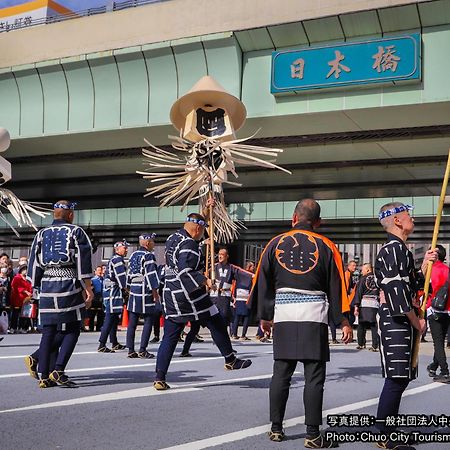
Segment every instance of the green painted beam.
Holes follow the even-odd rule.
[[[37,68],[42,85],[44,100],[44,134],[60,134],[66,132],[68,127],[69,102],[67,82],[64,71],[61,64],[49,66],[44,66]]]
[[[192,42],[189,43],[173,46],[178,82],[178,92],[179,96],[183,95],[188,92],[197,81],[202,77],[208,74],[208,70],[203,46],[201,42]]]
[[[126,127],[137,126],[144,124],[148,121],[149,101],[149,87],[147,66],[143,55],[141,51],[124,54],[116,54],[115,56],[120,78],[121,98],[121,125]]]
[[[92,76],[88,62],[84,60],[72,61],[63,62],[62,64],[67,82],[69,102],[69,116],[68,131],[72,132],[92,130],[94,125],[94,88]]]
[[[114,56],[108,56],[104,57],[96,57],[88,58],[88,62],[91,70],[94,87],[94,129],[108,129],[120,127],[121,107],[122,98],[120,86],[119,72],[116,64]]]
[[[148,71],[149,81],[149,114],[147,122],[153,125],[169,123],[169,114],[171,106],[178,96],[177,70],[173,53],[171,47],[162,47],[164,48],[148,49],[143,52]]]
[[[5,72],[0,75],[0,126],[9,130],[10,134],[17,137],[20,133],[20,99],[18,87],[13,72]]]
[[[42,135],[44,131],[43,125],[44,115],[44,103],[42,87],[38,72],[35,68],[22,70],[15,73],[16,80],[19,90],[19,96],[21,105],[20,110],[20,135]]]

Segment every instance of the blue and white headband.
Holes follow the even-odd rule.
[[[114,248],[125,247],[129,247],[129,243],[124,239],[124,240],[116,242],[114,245]]]
[[[406,211],[411,211],[415,208],[414,207],[410,205],[406,205],[402,204],[401,206],[391,208],[386,210],[379,213],[378,217],[380,221],[392,215],[400,213]]]
[[[71,202],[67,204],[63,203],[56,203],[53,205],[53,209],[59,209],[74,210],[77,205],[77,203],[75,202]]]
[[[157,237],[156,233],[152,233],[150,234],[144,233],[139,236],[139,240],[152,240]]]
[[[186,220],[186,222],[191,222],[197,224],[201,226],[206,227],[208,226],[208,224],[205,220],[192,217],[187,217]]]

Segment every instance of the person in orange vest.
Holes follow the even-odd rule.
[[[347,263],[347,270],[344,272],[345,284],[347,288],[347,295],[350,306],[351,304],[354,297],[356,285],[353,279],[353,274],[356,270],[357,265],[356,261],[352,260]],[[337,339],[337,326],[330,320],[329,326],[331,334],[331,344],[339,344],[339,341]],[[351,310],[352,306],[351,305],[350,310],[345,314],[349,321],[352,326],[355,318]]]
[[[279,442],[284,439],[283,423],[291,380],[299,361],[303,363],[305,385],[303,394],[305,413],[306,435],[304,444],[305,448],[335,448],[337,444],[320,433],[324,387],[326,376],[326,364],[330,357],[328,338],[328,324],[331,320],[342,328],[344,344],[352,341],[353,331],[343,312],[349,309],[343,266],[341,256],[335,244],[325,237],[314,232],[320,225],[320,206],[314,199],[305,199],[298,202],[293,214],[291,230],[273,238],[265,248],[258,265],[249,302],[256,311],[263,330],[268,331],[273,327],[273,355],[274,359],[273,374],[269,390],[271,428],[268,439]]]

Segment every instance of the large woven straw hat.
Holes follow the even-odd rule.
[[[224,108],[227,112],[234,130],[239,130],[245,121],[247,113],[244,104],[236,97],[228,93],[216,80],[209,76],[204,76],[192,87],[190,91],[176,101],[173,105],[170,112],[170,118],[173,125],[179,130],[183,129],[187,115],[193,110],[207,105]]]
[[[0,152],[4,152],[5,151],[9,148],[10,142],[10,137],[9,133],[6,129],[2,128],[0,128]]]

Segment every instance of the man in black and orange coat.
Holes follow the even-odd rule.
[[[270,390],[270,412],[272,427],[269,436],[272,441],[280,441],[285,437],[282,427],[289,391],[290,382],[298,361],[303,362],[305,382],[304,394],[305,422],[307,426],[307,435],[305,439],[305,448],[328,448],[337,446],[320,434],[319,427],[322,422],[322,409],[326,364],[330,357],[328,338],[328,322],[332,321],[342,328],[344,343],[352,341],[352,330],[343,313],[349,310],[347,293],[341,256],[335,244],[325,237],[312,231],[321,225],[319,203],[311,199],[304,199],[297,203],[292,219],[292,229],[272,239],[266,247],[260,259],[250,299],[252,306],[257,308],[257,313],[264,331],[269,331],[273,325],[274,367]]]

